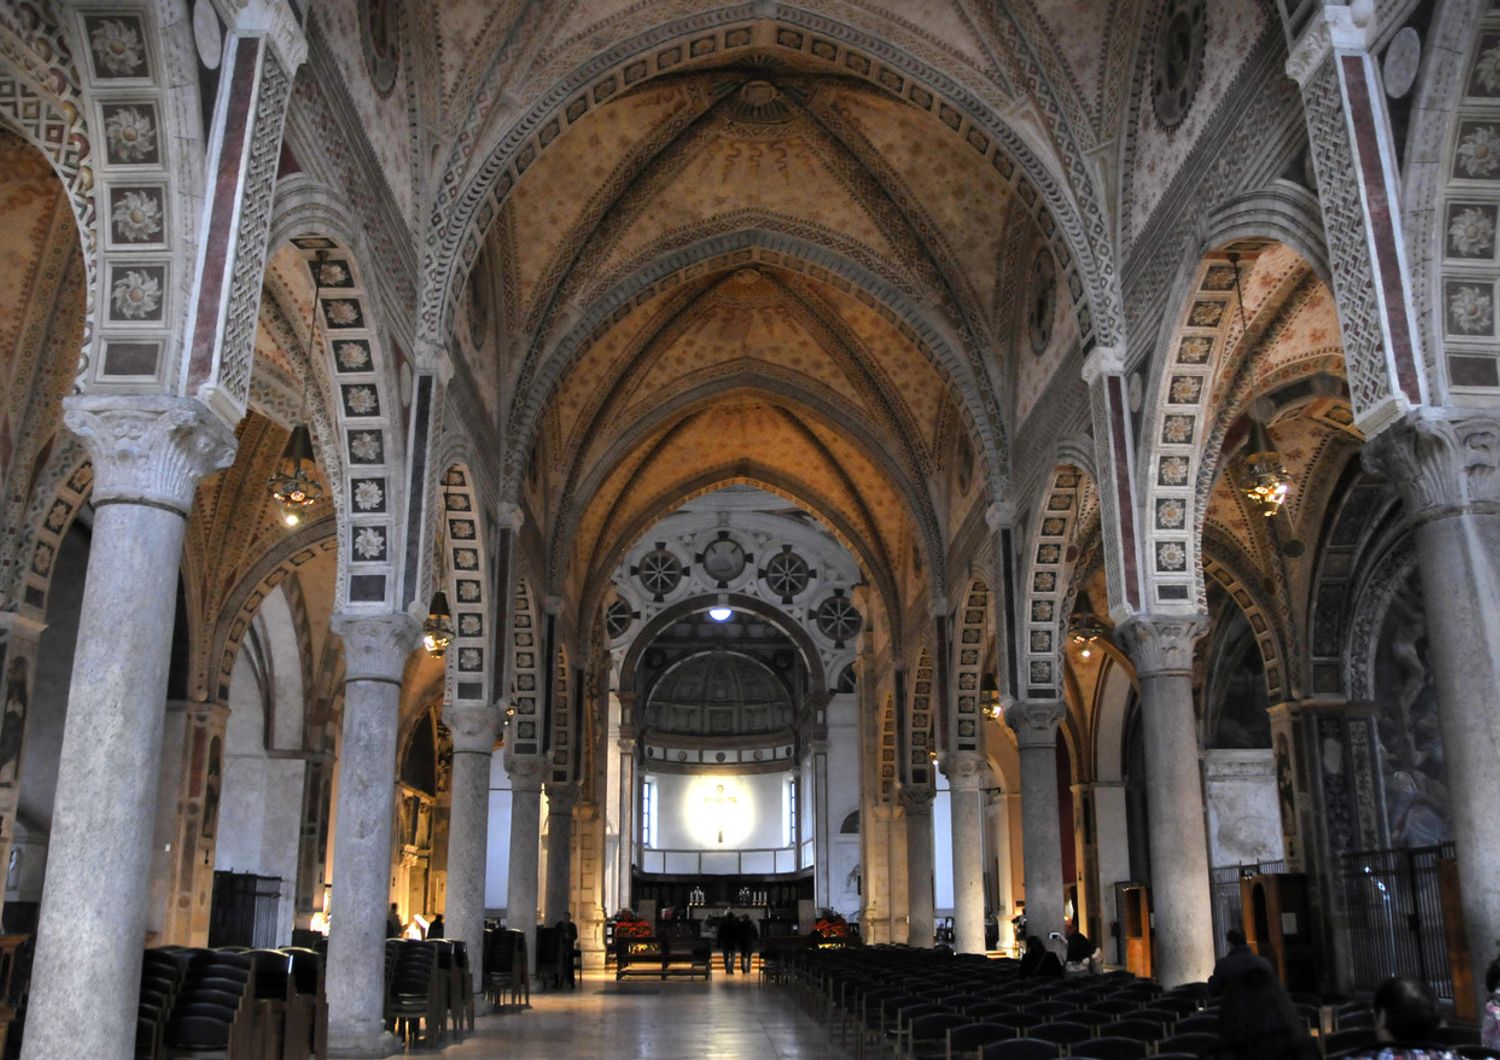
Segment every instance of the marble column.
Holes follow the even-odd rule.
[[[578,799],[578,785],[547,783],[546,788],[548,800],[548,824],[545,898],[543,906],[547,925],[555,924],[565,911],[573,914],[576,921],[581,917],[571,909],[571,889],[574,810]]]
[[[934,944],[935,916],[934,877],[934,849],[932,815],[933,791],[929,788],[917,786],[900,788],[899,797],[904,810],[907,853],[907,876],[908,944],[915,947],[931,948]]]
[[[959,750],[949,754],[943,764],[950,788],[951,840],[954,899],[954,950],[961,953],[985,953],[985,911],[983,865],[984,833],[980,791],[991,774],[983,753]]]
[[[1058,727],[1065,715],[1064,703],[1055,699],[1014,702],[1005,708],[1004,717],[1017,736],[1020,758],[1023,860],[1027,933],[1044,939],[1049,932],[1063,930],[1064,907],[1056,752]]]
[[[447,937],[464,941],[470,955],[470,970],[478,992],[483,941],[489,812],[489,787],[490,765],[499,722],[498,710],[482,704],[449,705],[444,712],[444,720],[452,735],[453,753],[450,792],[451,796],[447,859],[447,886],[445,908]]]
[[[332,630],[344,640],[345,678],[342,738],[338,755],[339,777],[326,986],[330,1056],[384,1057],[399,1048],[382,1024],[384,949],[391,871],[393,806],[401,683],[408,657],[419,641],[420,625],[406,614],[357,615],[339,612],[333,616]]]
[[[36,672],[36,661],[40,638],[45,626],[42,622],[17,612],[2,612],[0,616],[0,709],[4,712],[0,725],[0,743],[14,748],[14,759],[0,763],[0,866],[8,866],[13,837],[20,789],[24,735]]]
[[[1153,913],[1154,976],[1165,987],[1208,979],[1216,959],[1197,721],[1193,705],[1192,666],[1194,644],[1206,625],[1199,615],[1165,616],[1137,615],[1121,625],[1120,632],[1139,679],[1144,734]]]
[[[828,759],[826,739],[818,739],[812,743],[812,783],[814,847],[813,859],[815,879],[815,899],[817,906],[821,908],[832,904],[832,853],[828,801]]]
[[[616,743],[618,754],[618,785],[617,794],[618,806],[616,862],[616,884],[618,907],[609,913],[617,912],[619,908],[633,908],[633,864],[636,841],[639,834],[636,809],[636,741],[631,737],[622,734]]]
[[[1011,830],[1011,796],[1001,791],[984,792],[984,813],[991,840],[993,867],[996,874],[996,911],[998,930],[997,947],[1002,951],[1009,951],[1015,944],[1015,934],[1011,920],[1014,915],[1014,891],[1012,875]]]
[[[545,760],[536,756],[515,756],[507,754],[504,763],[512,785],[512,816],[511,820],[506,921],[507,928],[526,932],[528,965],[534,973],[537,964],[536,933],[538,918],[538,886],[540,839],[540,796],[547,765]]]
[[[1494,811],[1500,804],[1500,644],[1500,421],[1492,416],[1421,408],[1366,446],[1366,466],[1385,473],[1400,492],[1413,535],[1422,580],[1431,664],[1435,682],[1465,927],[1475,984],[1481,994],[1485,969],[1500,942],[1500,818]]]
[[[92,541],[72,674],[34,963],[24,1055],[28,1060],[72,1056],[102,1060],[133,1057],[158,773],[179,568],[187,517],[201,476],[231,463],[236,446],[232,432],[195,400],[175,397],[83,395],[64,399],[64,423],[85,442],[94,470]],[[87,1002],[88,1018],[80,1018],[80,1004]]]

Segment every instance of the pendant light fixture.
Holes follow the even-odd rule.
[[[996,676],[991,673],[985,673],[981,676],[979,697],[982,713],[992,720],[1000,720],[1002,712],[1001,694]]]
[[[271,497],[280,508],[282,523],[292,529],[300,524],[306,511],[320,499],[323,491],[321,485],[305,470],[316,463],[310,431],[305,418],[308,381],[316,355],[318,338],[317,323],[318,303],[321,291],[321,272],[327,251],[319,250],[314,268],[314,286],[307,353],[307,371],[304,375],[302,398],[297,421],[293,427],[275,470],[268,480],[267,487]]]
[[[1250,418],[1250,432],[1240,485],[1244,494],[1267,519],[1276,517],[1289,494],[1291,485],[1290,475],[1272,441],[1263,421],[1252,414]],[[1230,253],[1227,258],[1234,269],[1235,283],[1242,343],[1248,334],[1244,311],[1240,272],[1240,261],[1238,253]]]
[[[433,595],[430,602],[428,614],[423,624],[423,647],[433,658],[442,658],[453,639],[452,617],[445,592],[438,590]]]

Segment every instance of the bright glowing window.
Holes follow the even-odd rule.
[[[786,777],[783,782],[783,813],[782,846],[791,847],[795,844],[797,811],[797,792],[795,780],[791,777]]]
[[[656,780],[647,778],[642,784],[642,846],[649,848],[655,846],[658,833],[658,802],[656,790]]]

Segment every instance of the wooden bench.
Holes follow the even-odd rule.
[[[669,977],[710,978],[712,963],[712,946],[707,940],[687,938],[651,938],[619,939],[615,944],[615,976],[617,980],[632,976],[652,976],[664,980]]]

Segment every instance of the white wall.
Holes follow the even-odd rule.
[[[1269,748],[1261,750],[1208,749],[1203,756],[1211,864],[1215,866],[1237,865],[1279,860],[1284,857],[1280,811],[1273,752]]]
[[[849,918],[857,919],[862,904],[857,882],[861,868],[861,849],[858,835],[841,835],[839,829],[847,816],[858,811],[860,803],[859,762],[858,695],[846,693],[832,696],[826,715],[828,735],[827,777],[828,789],[825,802],[829,819],[827,828],[830,844],[829,901],[834,909]]]
[[[932,807],[933,838],[934,896],[935,916],[952,916],[954,907],[951,801],[947,779],[940,770],[933,770],[936,777],[936,792]]]
[[[496,913],[506,907],[508,895],[508,876],[512,801],[510,781],[504,766],[503,752],[496,751],[492,754],[490,766],[488,835],[485,904],[487,912]]]
[[[656,848],[687,850],[723,850],[783,847],[783,785],[788,772],[754,774],[701,773],[697,774],[648,773],[646,778],[655,780],[659,807]],[[737,800],[721,810],[703,801],[716,796],[715,787],[720,781],[726,785],[726,794]],[[714,841],[714,825],[717,819],[725,825],[725,842],[721,845]]]

